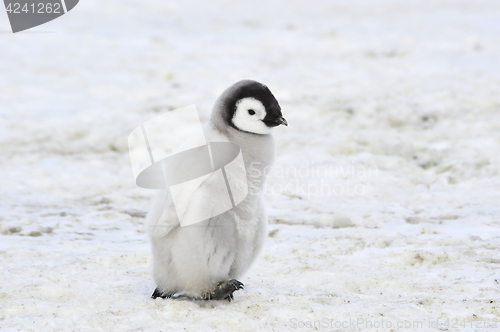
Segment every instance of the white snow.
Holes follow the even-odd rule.
[[[0,330],[192,331],[319,330],[411,330],[404,322],[423,322],[418,331],[437,330],[436,319],[443,330],[497,330],[485,324],[500,320],[500,11],[497,0],[378,1],[178,1],[82,0],[69,14],[24,33],[11,34],[5,10],[0,15]],[[226,87],[245,77],[267,84],[280,102],[289,125],[274,130],[279,154],[266,189],[271,231],[262,255],[242,282],[246,285],[232,303],[150,299],[154,286],[150,274],[150,254],[143,221],[153,192],[135,186],[128,157],[127,136],[138,125],[169,110],[195,103],[207,122],[213,102]]]

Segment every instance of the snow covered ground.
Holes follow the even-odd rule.
[[[181,1],[82,0],[73,11],[54,21],[23,33],[11,35],[6,13],[0,9],[0,331],[78,330],[159,331],[351,330],[500,330],[500,285],[500,2],[495,0],[379,1]],[[128,158],[127,136],[135,127],[161,113],[195,103],[207,119],[216,97],[229,85],[245,77],[265,82],[280,102],[290,126],[274,130],[279,154],[266,189],[271,226],[264,252],[243,281],[247,288],[236,293],[233,303],[151,299],[150,253],[143,221],[153,192],[135,186]]]

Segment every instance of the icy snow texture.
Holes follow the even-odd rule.
[[[222,1],[107,1],[83,0],[68,15],[24,33],[11,35],[5,11],[0,10],[0,331],[81,330],[188,330],[219,331],[290,330],[294,323],[331,319],[341,322],[351,319],[369,319],[375,322],[423,321],[423,330],[432,330],[428,322],[443,319],[490,321],[499,319],[500,277],[500,171],[500,4],[497,0],[443,1]],[[127,134],[141,123],[163,112],[196,103],[207,121],[212,103],[227,86],[246,77],[267,83],[280,102],[290,126],[275,129],[278,152],[276,171],[270,175],[267,195],[271,226],[266,247],[232,303],[150,299],[154,286],[150,276],[150,255],[143,222],[153,192],[135,186],[127,155]],[[328,174],[306,173],[325,167]],[[322,187],[335,193],[315,192]],[[296,175],[288,167],[304,170]]]

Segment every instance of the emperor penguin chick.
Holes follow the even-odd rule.
[[[244,200],[230,210],[204,221],[192,225],[181,227],[179,223],[172,197],[168,190],[160,190],[147,216],[148,233],[152,247],[153,261],[153,274],[157,287],[152,296],[166,298],[178,293],[194,299],[215,300],[225,299],[231,301],[234,291],[243,288],[243,284],[238,280],[249,268],[259,253],[267,236],[267,217],[263,203],[262,193],[265,182],[265,169],[273,164],[275,153],[275,145],[271,129],[282,124],[288,126],[287,121],[283,118],[280,105],[267,86],[253,80],[244,80],[234,84],[224,91],[215,103],[210,121],[205,130],[206,139],[213,142],[230,142],[240,147],[245,167],[241,172],[241,178],[232,180],[241,183],[246,182],[248,193]],[[202,197],[222,195],[215,184],[212,173],[192,194]],[[197,209],[202,208],[191,203],[187,209]]]

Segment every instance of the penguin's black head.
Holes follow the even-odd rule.
[[[224,115],[226,123],[232,127],[242,131],[258,134],[268,134],[272,128],[282,124],[286,126],[289,125],[281,113],[281,108],[278,102],[267,86],[255,81],[248,80],[238,82],[234,85],[234,89],[229,95],[225,104]]]

